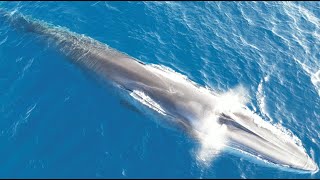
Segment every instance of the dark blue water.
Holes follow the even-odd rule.
[[[12,11],[17,11],[35,18],[57,25],[67,27],[72,31],[89,36],[144,62],[165,65],[185,75],[198,84],[209,87],[218,91],[225,92],[240,85],[245,88],[250,99],[248,106],[267,121],[285,128],[299,139],[306,151],[319,166],[320,162],[320,3],[316,2],[303,3],[287,2],[256,3],[248,2],[235,3],[227,2],[190,2],[184,3],[166,2],[1,2],[0,7]],[[131,177],[230,178],[320,178],[319,172],[313,174],[286,171],[280,168],[257,164],[245,158],[222,152],[214,159],[209,167],[204,167],[197,160],[197,144],[183,132],[160,125],[154,117],[145,115],[130,105],[113,90],[101,85],[57,52],[38,42],[33,35],[18,32],[0,19],[0,177],[98,177]]]

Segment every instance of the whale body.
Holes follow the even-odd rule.
[[[211,119],[220,127],[223,127],[223,136],[227,146],[233,149],[237,149],[273,163],[295,169],[300,170],[313,172],[318,170],[318,166],[309,156],[304,149],[299,146],[292,140],[284,139],[278,134],[273,132],[271,125],[266,122],[259,121],[255,114],[254,114],[244,106],[239,109],[221,112],[222,111],[213,111],[221,102],[218,95],[202,88],[189,80],[176,78],[172,76],[173,71],[166,71],[156,65],[149,65],[116,50],[104,44],[86,36],[75,33],[61,27],[54,26],[51,24],[25,16],[16,12],[7,12],[1,8],[0,14],[2,18],[14,27],[21,31],[41,36],[46,42],[50,42],[56,46],[56,49],[66,56],[73,63],[126,90],[136,99],[141,100],[148,106],[163,115],[169,117],[182,126],[196,138],[206,135],[200,125],[201,121],[211,116],[216,118]],[[259,123],[266,124],[262,127]]]

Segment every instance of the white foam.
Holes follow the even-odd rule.
[[[265,104],[265,96],[263,92],[263,81],[260,81],[259,85],[258,86],[258,90],[256,95],[259,103],[259,108],[260,106],[261,111],[264,111],[266,107]]]
[[[166,113],[164,109],[157,103],[151,98],[143,92],[141,91],[134,90],[134,91],[129,94],[133,97],[133,98],[137,100],[148,107],[158,112],[163,115],[166,115]]]
[[[225,93],[217,94],[217,105],[215,109],[214,110],[217,114],[224,113],[229,113],[240,110],[241,109],[249,102],[250,98],[248,94],[248,92],[244,87],[240,85],[232,89]]]
[[[264,81],[267,82],[270,80],[270,75],[268,75],[264,77]]]
[[[216,120],[217,120],[218,116],[212,115],[213,116],[208,116],[208,118],[197,121],[198,123],[194,125],[194,130],[197,137],[200,142],[200,146],[197,151],[197,155],[196,156],[198,161],[199,161],[204,165],[208,166],[211,162],[221,151],[227,144],[227,140],[225,135],[227,131],[227,126],[218,124]]]
[[[273,119],[270,116],[268,112],[267,106],[266,103],[266,97],[263,91],[263,87],[264,87],[263,83],[269,81],[269,75],[266,76],[262,79],[264,80],[261,80],[258,86],[258,90],[257,91],[256,96],[258,103],[260,111],[262,114],[264,116],[271,120],[272,123]]]
[[[320,97],[320,68],[317,72],[311,75],[311,81],[316,88],[318,92],[318,93]]]

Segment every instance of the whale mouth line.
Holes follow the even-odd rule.
[[[218,123],[223,124],[229,127],[230,128],[234,128],[239,129],[251,134],[264,140],[265,140],[264,138],[252,131],[235,121],[229,116],[223,113],[222,113],[220,117],[219,119],[218,117]]]

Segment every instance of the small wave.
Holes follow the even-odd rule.
[[[319,97],[320,95],[320,70],[319,70],[315,72],[313,71],[311,67],[306,64],[295,58],[294,59],[300,66],[301,64],[302,69],[309,75],[312,83],[314,87],[318,92]]]
[[[27,110],[27,111],[23,117],[22,117],[13,124],[11,128],[12,133],[11,137],[15,136],[20,125],[27,123],[30,116],[34,109],[36,108],[37,104],[36,102],[34,105],[30,106]]]
[[[28,63],[25,65],[21,72],[21,76],[18,78],[20,79],[24,77],[26,70],[27,72],[33,63],[34,59],[35,58],[30,58],[32,59],[29,59]]]
[[[317,71],[317,72],[311,75],[311,81],[314,85],[318,91],[319,97],[320,95],[320,70]]]
[[[8,38],[8,36],[7,36],[2,40],[0,41],[0,45],[4,44],[7,40]]]
[[[126,169],[122,169],[122,173],[120,173],[124,176],[126,176]]]
[[[267,108],[266,101],[266,97],[264,91],[263,93],[264,82],[270,81],[269,80],[270,76],[268,75],[264,77],[260,82],[258,86],[258,90],[257,91],[256,96],[258,103],[260,111],[264,117],[268,118],[272,123],[273,119],[270,116]]]
[[[111,3],[105,2],[105,7],[108,9],[119,12],[121,11],[117,8],[111,5],[109,4]],[[96,5],[98,2],[93,5],[92,6]]]

